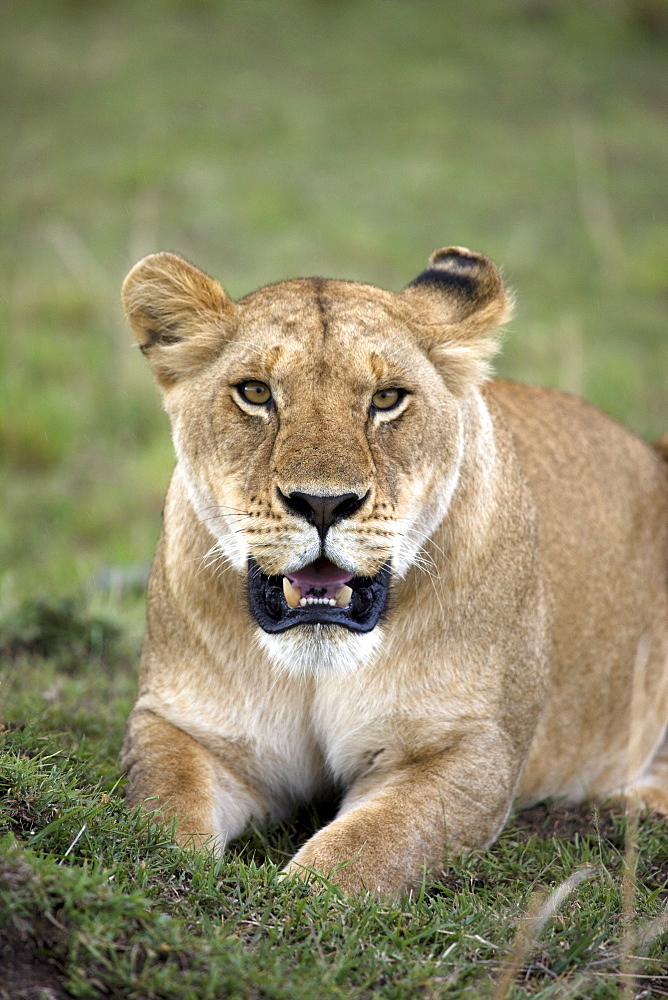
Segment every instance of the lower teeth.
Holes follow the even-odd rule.
[[[287,577],[283,577],[283,594],[286,602],[290,608],[294,608],[315,605],[344,608],[349,605],[353,592],[352,588],[346,585],[341,586],[336,593],[336,597],[301,597],[298,589],[291,584]]]

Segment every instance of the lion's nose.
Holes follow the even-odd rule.
[[[309,523],[315,525],[323,543],[327,531],[336,522],[353,515],[363,504],[368,494],[360,497],[353,493],[342,494],[334,496],[309,494],[298,491],[293,491],[287,496],[279,490],[280,498],[290,510],[306,518]]]

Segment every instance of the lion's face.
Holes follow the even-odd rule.
[[[230,565],[245,575],[249,608],[260,630],[260,640],[276,660],[292,669],[352,666],[376,647],[394,575],[404,576],[447,509],[457,483],[463,442],[462,398],[481,376],[481,361],[490,344],[472,333],[461,341],[472,316],[494,307],[496,323],[505,301],[499,280],[489,295],[490,262],[459,249],[434,255],[431,268],[401,295],[354,283],[306,279],[268,286],[234,304],[208,277],[170,254],[145,259],[129,275],[124,292],[129,318],[160,382],[171,421],[179,466],[195,513],[212,535],[209,564]],[[432,315],[443,298],[462,318],[444,346],[445,317]]]

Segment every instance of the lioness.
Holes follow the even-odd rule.
[[[121,760],[130,780],[129,800],[177,818],[179,842],[223,847],[252,821],[285,817],[296,804],[324,791],[342,796],[338,815],[299,850],[286,872],[324,872],[346,891],[396,892],[410,888],[454,851],[488,844],[498,835],[511,808],[550,796],[603,798],[632,789],[650,806],[668,815],[668,439],[654,449],[591,407],[562,393],[488,379],[495,331],[509,316],[509,299],[496,266],[479,254],[453,246],[433,253],[427,269],[398,294],[364,284],[311,278],[271,284],[234,303],[217,283],[182,258],[165,252],[142,259],[124,281],[123,300],[131,327],[152,368],[172,424],[177,463],[165,504],[164,525],[151,575],[139,694],[128,724]]]

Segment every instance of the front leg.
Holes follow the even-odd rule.
[[[328,877],[347,892],[371,891],[383,895],[409,890],[419,885],[425,870],[442,868],[448,853],[487,845],[498,835],[511,807],[520,769],[518,754],[506,736],[497,732],[452,748],[429,751],[388,771],[365,777],[350,789],[335,820],[314,835],[300,850],[285,869],[287,873],[307,877],[310,868]]]
[[[241,834],[252,817],[263,818],[268,810],[260,792],[223,753],[215,754],[187,733],[149,710],[137,708],[130,716],[121,753],[121,767],[127,774],[131,785],[126,799],[129,805],[142,805],[145,809],[159,811],[161,820],[176,819],[176,840],[183,847],[211,847],[220,851],[228,841]]]

